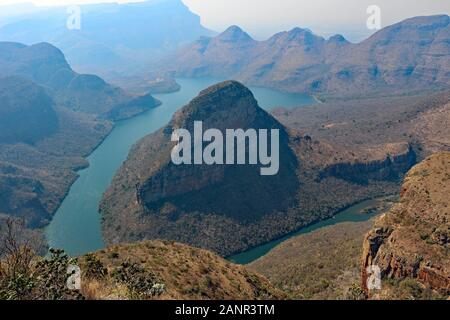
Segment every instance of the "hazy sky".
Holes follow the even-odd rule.
[[[341,33],[350,38],[356,40],[371,33],[366,27],[366,21],[368,17],[366,10],[369,5],[377,5],[381,8],[382,26],[388,25],[409,17],[420,15],[443,14],[450,14],[450,0],[182,0],[190,9],[201,16],[202,22],[205,26],[217,31],[221,31],[230,25],[237,24],[258,38],[264,38],[278,31],[290,29],[296,26],[311,28],[314,32],[327,36],[336,33]],[[30,2],[40,5],[58,5],[71,3],[130,2],[130,0],[117,1],[107,0],[31,0]],[[22,0],[0,0],[1,4],[24,2]]]

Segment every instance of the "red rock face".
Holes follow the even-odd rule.
[[[427,267],[424,267],[419,270],[418,274],[418,278],[421,282],[429,284],[431,287],[436,288],[441,288],[449,293],[450,289],[450,278],[436,272],[432,269]]]
[[[413,279],[445,296],[450,294],[450,258],[448,254],[449,247],[450,214],[448,193],[450,195],[450,153],[441,153],[432,156],[413,168],[408,174],[401,190],[401,201],[378,220],[375,227],[366,237],[364,244],[362,260],[362,285],[368,297],[373,294],[367,287],[367,267],[373,265],[380,267],[383,279]]]

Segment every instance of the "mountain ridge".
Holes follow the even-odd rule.
[[[66,11],[66,7],[33,7],[25,13],[10,17],[0,29],[0,40],[11,40],[30,44],[38,42],[49,42],[63,50],[74,69],[82,73],[93,73],[98,74],[110,81],[125,75],[140,73],[143,65],[148,66],[154,57],[158,57],[182,44],[194,40],[201,35],[213,35],[214,33],[201,25],[200,17],[190,11],[186,5],[180,0],[166,0],[162,1],[146,1],[135,3],[119,3],[81,4],[81,30],[69,30],[66,25],[69,15]]]
[[[233,27],[214,38],[204,38],[181,49],[167,59],[169,67],[159,67],[175,76],[200,77],[209,76],[235,79],[251,85],[266,86],[288,92],[298,92],[323,95],[325,97],[362,95],[369,92],[382,94],[407,92],[416,89],[429,89],[448,88],[450,84],[450,66],[448,62],[450,54],[450,19],[446,14],[411,18],[382,29],[364,41],[355,44],[347,41],[340,34],[328,39],[313,34],[310,30],[298,28],[278,33],[266,40],[260,41],[246,38],[243,42],[239,37],[233,42],[222,43],[221,39],[231,32],[246,33],[238,27]]]

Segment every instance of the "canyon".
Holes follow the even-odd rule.
[[[79,74],[72,70],[61,51],[48,43],[41,43],[30,46],[11,42],[0,42],[0,170],[0,224],[7,218],[22,219],[30,229],[40,229],[48,224],[64,198],[73,182],[77,179],[77,171],[89,165],[85,159],[110,132],[116,121],[127,118],[156,107],[161,104],[150,95],[142,96],[132,95],[94,75]]]
[[[169,239],[212,250],[224,256],[241,251],[284,235],[316,221],[330,217],[344,207],[371,197],[395,193],[400,178],[415,162],[415,153],[407,142],[375,145],[369,148],[349,151],[315,139],[284,126],[269,114],[259,108],[251,92],[240,83],[233,81],[226,81],[204,90],[187,105],[177,112],[167,126],[139,141],[132,149],[129,156],[114,178],[101,203],[104,236],[108,244],[154,238]],[[274,176],[260,176],[257,168],[248,165],[236,166],[175,166],[170,161],[172,146],[171,135],[174,128],[193,129],[194,121],[202,120],[205,128],[253,128],[278,129],[280,133],[280,173]],[[344,172],[367,178],[370,183],[341,178]],[[338,163],[343,163],[343,171],[332,171]],[[344,163],[354,163],[348,167]]]

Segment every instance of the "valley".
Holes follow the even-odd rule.
[[[160,103],[150,95],[142,97],[131,95],[96,76],[79,74],[72,70],[61,51],[48,43],[41,43],[30,46],[9,42],[0,42],[0,129],[0,188],[1,192],[0,211],[0,225],[8,217],[24,220],[26,226],[32,229],[41,229],[48,225],[72,184],[77,180],[77,171],[87,167],[88,163],[85,159],[103,140],[110,132],[116,121],[134,116],[147,110],[157,107]]]
[[[366,12],[348,8],[349,22],[320,26],[320,19],[303,29],[300,17],[290,18],[294,8],[280,6],[256,22],[271,1],[259,2],[253,16],[240,17],[248,5],[240,2],[230,16],[225,7],[205,13],[214,1],[193,4],[186,0],[149,0],[138,2],[77,4],[68,11],[61,4],[48,6],[34,0],[34,4],[0,5],[0,300],[414,300],[448,300],[450,296],[450,189],[450,7],[441,11],[410,8],[415,14],[385,16],[387,6],[383,6],[383,27],[363,33],[371,35],[355,44],[336,32],[365,27]],[[179,305],[178,313],[206,316],[212,309]]]
[[[336,229],[341,224],[355,222],[355,223],[368,221],[380,214],[384,212],[396,201],[396,196],[393,197],[386,197],[364,201],[351,206],[350,207],[339,212],[332,218],[314,223],[286,236],[241,253],[229,257],[226,259],[238,264],[249,264],[267,255],[272,250],[292,238],[305,234],[316,233],[316,230],[320,230],[327,227],[336,225]],[[336,243],[340,241],[335,239]]]
[[[159,238],[174,240],[215,251],[224,256],[228,256],[274,240],[317,221],[329,218],[350,205],[366,199],[395,194],[401,177],[416,161],[416,155],[407,142],[401,142],[375,145],[350,151],[323,141],[314,140],[309,136],[283,126],[274,118],[259,108],[251,92],[239,83],[232,81],[226,81],[205,89],[187,105],[177,112],[167,126],[139,141],[133,148],[103,197],[100,207],[103,218],[103,230],[107,244]],[[280,174],[273,177],[260,177],[258,167],[245,166],[208,166],[200,170],[193,166],[175,166],[170,163],[171,137],[172,127],[193,129],[193,120],[203,120],[205,127],[227,128],[226,123],[232,128],[239,122],[238,128],[278,128],[280,132]],[[345,172],[365,177],[368,181],[342,177]],[[349,164],[341,169],[338,163]],[[174,183],[182,178],[182,183]]]
[[[46,231],[49,245],[53,247],[62,248],[72,255],[77,255],[97,250],[104,247],[101,231],[101,217],[97,210],[103,193],[109,185],[116,171],[127,157],[129,151],[133,144],[141,138],[157,130],[170,120],[171,115],[192,98],[200,91],[206,87],[215,83],[217,79],[204,78],[206,79],[176,79],[181,86],[181,90],[176,93],[155,95],[158,100],[162,101],[162,105],[143,114],[117,123],[112,131],[87,159],[89,167],[78,172],[79,177],[71,187],[69,192],[62,203]],[[299,105],[312,103],[312,99],[304,95],[287,95],[285,99],[283,93],[277,93],[278,100],[274,100],[270,89],[268,93],[263,88],[255,88],[256,95],[261,104],[267,108],[283,105],[291,107],[295,104]]]

